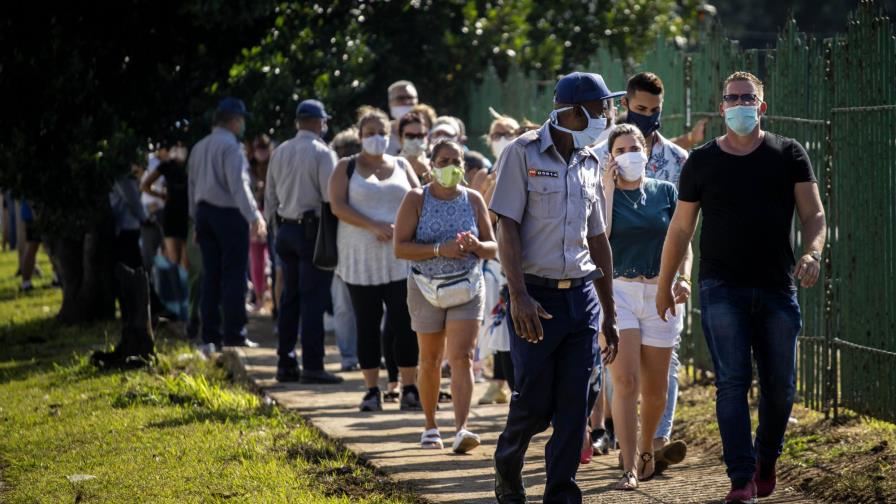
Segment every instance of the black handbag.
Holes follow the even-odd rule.
[[[338,262],[337,235],[338,224],[338,219],[332,212],[329,202],[322,202],[313,258],[313,262],[314,266],[322,270],[331,271],[335,269]],[[355,169],[356,157],[354,156],[349,159],[346,173],[349,183]]]

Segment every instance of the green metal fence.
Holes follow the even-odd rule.
[[[829,227],[829,240],[824,256],[824,280],[816,288],[799,290],[805,328],[798,342],[798,392],[806,406],[836,414],[839,406],[890,421],[896,420],[896,42],[893,25],[874,1],[862,1],[841,35],[823,41],[799,32],[794,21],[787,22],[774,48],[747,51],[725,37],[720,25],[712,26],[701,36],[701,46],[685,52],[661,40],[639,65],[631,69],[601,49],[585,69],[602,73],[611,89],[624,89],[626,73],[647,69],[661,75],[666,87],[662,128],[671,136],[686,132],[699,118],[708,118],[707,139],[722,134],[725,127],[718,113],[723,79],[736,70],[749,70],[764,80],[768,114],[763,120],[763,128],[798,140],[808,151],[818,178]],[[509,115],[542,121],[549,112],[553,82],[539,82],[517,72],[503,83],[492,74],[471,90],[470,131],[484,133],[489,123],[488,104]],[[713,368],[700,327],[699,300],[696,293],[690,304],[680,354],[695,376]],[[801,249],[799,226],[794,224],[793,239],[796,251]]]

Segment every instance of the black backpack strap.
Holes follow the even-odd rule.
[[[346,171],[347,179],[350,180],[355,170],[356,165],[357,155],[352,155],[354,156],[349,157],[348,163]]]

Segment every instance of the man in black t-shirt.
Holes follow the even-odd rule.
[[[675,310],[671,286],[696,226],[699,211],[704,212],[700,243],[700,293],[702,326],[716,371],[717,414],[727,471],[733,487],[725,502],[753,502],[772,493],[776,484],[775,463],[781,452],[794,397],[796,341],[802,325],[796,283],[808,289],[818,280],[826,226],[817,184],[807,153],[797,141],[761,130],[759,121],[766,111],[762,83],[751,74],[739,71],[726,79],[719,111],[727,126],[726,134],[694,150],[685,164],[680,179],[679,201],[664,244],[656,307],[662,319]],[[760,385],[759,420],[754,444],[747,395],[752,382],[752,357],[756,360]],[[805,253],[795,262],[790,239],[795,206],[801,225]]]

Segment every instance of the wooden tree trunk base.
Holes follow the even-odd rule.
[[[109,368],[130,368],[141,367],[151,363],[155,355],[154,343],[149,310],[149,283],[147,274],[142,268],[132,269],[118,262],[115,268],[121,295],[120,299],[121,313],[121,339],[112,352],[95,352],[91,357],[91,362],[98,367]]]

